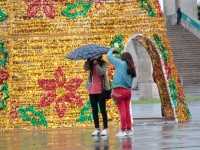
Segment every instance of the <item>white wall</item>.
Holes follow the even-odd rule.
[[[133,58],[134,64],[136,68],[136,73],[138,73],[138,59],[133,43],[134,42],[130,39],[126,44],[125,49],[124,47],[125,51],[130,52]],[[132,84],[132,88],[134,89],[138,88],[138,76],[136,76],[136,79],[135,77]]]
[[[163,7],[165,15],[168,16],[174,15],[176,12],[175,4],[175,0],[165,0],[163,1],[164,9]]]
[[[182,11],[183,12],[189,16],[190,17],[196,19],[197,17],[197,0],[179,0],[179,5]]]
[[[197,0],[163,0],[163,2],[164,12],[166,16],[170,16],[176,14],[177,7],[180,7],[182,11],[182,12],[186,13],[189,17],[193,19],[197,19]],[[160,1],[161,3],[161,0]]]

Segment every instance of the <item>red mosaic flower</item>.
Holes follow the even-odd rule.
[[[103,1],[105,0],[92,0],[90,1],[94,2],[94,7],[98,10],[102,9],[103,7]]]
[[[10,119],[14,119],[18,118],[18,115],[17,108],[19,108],[19,104],[14,100],[11,101],[11,107],[12,105],[11,110],[9,114]]]
[[[0,85],[4,83],[3,82],[7,80],[9,78],[9,74],[6,70],[0,69]]]
[[[181,103],[183,98],[183,97],[181,93],[179,91],[178,95],[178,99]]]
[[[48,0],[27,0],[24,2],[30,3],[30,5],[28,7],[27,12],[27,16],[30,18],[34,17],[41,9],[44,12],[47,17],[53,19],[55,16],[55,9],[53,3]],[[63,2],[63,0],[53,0],[56,2]]]
[[[109,79],[113,79],[115,68],[115,66],[110,66],[112,67],[109,67],[108,71],[108,75]]]
[[[182,82],[180,76],[178,76],[178,83],[182,85]]]
[[[168,80],[170,78],[172,73],[172,69],[168,62],[164,62],[165,66],[165,68]]]
[[[39,79],[38,82],[39,85],[43,90],[48,91],[42,97],[38,105],[38,106],[43,107],[45,107],[51,105],[55,100],[56,102],[55,108],[59,116],[59,117],[63,117],[65,114],[67,109],[66,102],[71,104],[79,106],[83,106],[84,104],[82,98],[78,95],[75,94],[75,92],[79,87],[83,81],[83,79],[77,78],[73,78],[67,82],[66,81],[66,77],[64,73],[61,68],[62,67],[58,67],[55,71],[54,75],[55,79]]]

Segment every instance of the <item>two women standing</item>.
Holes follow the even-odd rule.
[[[132,82],[134,77],[136,77],[136,73],[134,64],[133,59],[130,53],[126,52],[123,53],[120,59],[113,57],[112,54],[114,50],[111,49],[107,54],[107,57],[110,62],[115,66],[115,71],[112,84],[113,86],[113,90],[115,90],[119,93],[121,94],[121,100],[116,103],[120,114],[121,126],[121,130],[120,132],[116,134],[116,136],[120,136],[133,135],[132,129],[132,125],[130,109],[131,93],[131,88]],[[108,126],[107,119],[106,105],[106,101],[107,100],[102,97],[102,90],[109,90],[110,88],[109,83],[106,76],[106,72],[108,67],[108,63],[103,60],[102,61],[102,57],[98,57],[97,59],[93,59],[91,60],[89,59],[85,62],[84,69],[89,71],[88,79],[86,83],[86,89],[88,89],[92,110],[94,123],[95,127],[95,131],[91,134],[94,136],[100,135],[99,123],[98,110],[98,104],[99,104],[103,120],[103,130],[101,131],[101,135],[104,136],[108,134],[107,130]]]

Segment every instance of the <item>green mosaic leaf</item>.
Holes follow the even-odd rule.
[[[10,97],[10,95],[8,91],[8,87],[7,83],[4,83],[2,87],[0,88],[0,92],[4,92],[5,94],[5,96],[1,99],[1,103],[0,110],[7,108],[6,107],[5,101]]]
[[[62,15],[68,18],[72,18],[70,19],[74,20],[79,16],[83,16],[85,18],[87,13],[91,7],[93,3],[94,2],[87,2],[77,1],[74,5],[69,3],[67,4],[67,8],[61,12]],[[69,12],[72,11],[73,9],[77,9],[82,7],[83,8],[82,10],[78,10],[73,13]]]
[[[149,2],[148,0],[140,0],[139,3],[140,1],[141,5],[142,10],[143,10],[148,12],[148,16],[151,17],[155,17],[156,15],[157,14],[153,11],[152,6]]]
[[[18,114],[19,112],[22,116],[22,120],[25,121],[29,121],[31,122],[33,126],[41,125],[45,125],[43,126],[48,127],[48,124],[44,115],[43,111],[39,111],[35,110],[33,105],[31,105],[26,108],[19,108],[18,110]],[[35,117],[30,117],[27,113],[29,112],[31,113],[36,117],[37,117],[41,118],[39,120],[34,118]]]
[[[170,91],[170,95],[171,95],[174,106],[176,107],[178,103],[178,98],[177,89],[173,78],[171,77],[170,76],[170,81],[169,85]]]
[[[4,50],[3,45],[4,47],[4,42],[0,42],[0,56],[2,52],[3,56],[3,59],[0,59],[0,65],[4,68],[6,68],[6,64],[7,60],[8,52]]]
[[[3,21],[7,19],[8,17],[8,15],[3,12],[1,6],[0,8],[0,21]]]
[[[117,43],[118,43],[119,47],[117,50],[119,53],[114,55],[116,56],[115,57],[119,58],[120,57],[121,57],[122,50],[124,50],[124,46],[122,42],[123,36],[122,34],[118,35],[110,42],[110,47],[113,48],[114,48],[114,44]]]
[[[81,109],[80,113],[80,117],[75,121],[78,122],[84,122],[88,120],[91,122],[92,122],[93,118],[92,112],[90,112],[90,113],[87,117],[86,113],[89,109],[90,111],[91,105],[89,99],[86,103],[85,107],[82,109]]]
[[[184,101],[183,99],[182,104],[186,107],[186,111],[190,119],[191,117],[192,119],[192,116],[187,105]]]
[[[157,46],[159,49],[161,53],[163,58],[164,58],[165,61],[168,61],[168,54],[167,50],[163,44],[162,43],[161,37],[160,39],[155,33],[153,36],[156,42]]]

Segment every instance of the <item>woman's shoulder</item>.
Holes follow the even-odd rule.
[[[127,66],[127,65],[126,61],[122,60],[120,61],[123,66]]]

